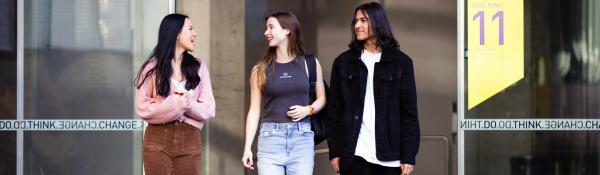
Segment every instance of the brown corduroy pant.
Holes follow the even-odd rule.
[[[200,130],[197,128],[186,123],[181,123],[176,121],[164,124],[149,124],[145,131],[143,143],[143,156],[144,170],[146,175],[200,175],[201,165],[201,151]]]

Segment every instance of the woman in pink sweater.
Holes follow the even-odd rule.
[[[143,154],[144,170],[147,175],[162,174],[200,174],[201,149],[200,136],[200,131],[205,121],[215,116],[215,103],[207,66],[187,52],[193,51],[196,38],[196,34],[188,17],[180,14],[171,14],[164,17],[160,25],[158,41],[151,55],[141,67],[136,77],[135,107],[137,114],[149,124],[145,131],[143,146]]]

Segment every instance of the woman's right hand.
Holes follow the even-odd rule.
[[[180,105],[181,103],[183,108],[187,111],[188,108],[189,110],[190,104],[190,94],[188,92],[184,91],[173,90]]]
[[[244,150],[243,156],[242,158],[242,162],[245,167],[251,170],[254,170],[253,163],[253,155],[251,150]]]

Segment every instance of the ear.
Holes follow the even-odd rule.
[[[290,30],[288,29],[283,29],[283,33],[284,31],[285,35],[289,35],[290,34]]]

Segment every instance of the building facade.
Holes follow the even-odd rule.
[[[169,13],[183,13],[189,16],[198,35],[194,56],[202,59],[209,66],[217,107],[217,116],[208,122],[202,131],[202,174],[256,174],[256,171],[245,170],[241,164],[246,113],[249,103],[249,71],[265,50],[264,29],[264,15],[269,12],[283,10],[295,12],[301,24],[306,50],[316,55],[323,68],[324,78],[328,81],[334,58],[346,49],[351,37],[351,22],[355,6],[368,1],[358,0],[1,0],[0,8],[0,174],[143,174],[141,155],[143,126],[134,123],[139,120],[133,109],[133,79],[140,65],[149,55],[156,42],[160,20]],[[521,1],[479,0],[419,0],[378,0],[385,8],[395,36],[400,41],[400,48],[414,60],[422,138],[414,174],[432,175],[531,174],[599,174],[600,153],[600,55],[600,4],[594,0],[525,0]],[[316,146],[315,174],[334,174],[329,163],[326,144]],[[17,121],[43,122],[47,120],[85,123],[62,129],[41,124],[26,130]],[[88,129],[104,121],[131,122],[133,126],[119,129]]]

